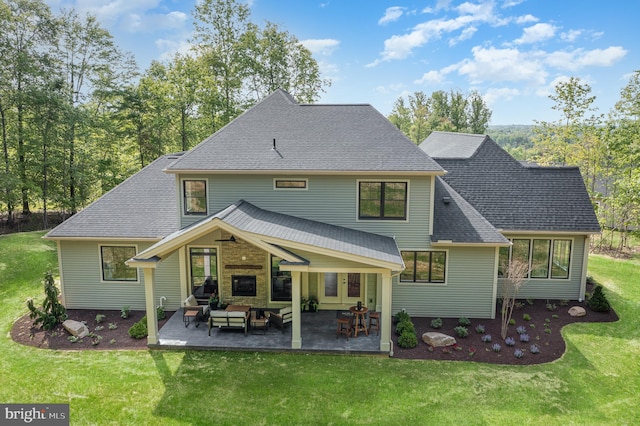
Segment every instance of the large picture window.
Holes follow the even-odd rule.
[[[529,264],[530,272],[526,278],[537,279],[568,279],[570,266],[572,240],[566,239],[511,239],[513,244],[510,248],[506,247],[500,248],[498,277],[502,277],[506,275],[506,269],[511,261],[517,259]]]
[[[290,271],[280,271],[279,265],[282,258],[275,256],[271,256],[271,299],[274,301],[292,301],[292,280]]]
[[[184,215],[206,215],[207,211],[206,180],[185,180],[183,183],[184,209]]]
[[[216,248],[199,248],[193,247],[189,249],[190,263],[190,272],[192,293],[198,297],[202,298],[207,297],[212,293],[217,292],[218,283],[217,270],[217,252]]]
[[[405,220],[407,217],[407,182],[364,182],[359,182],[359,219]]]
[[[446,251],[403,251],[402,254],[406,269],[401,273],[400,278],[402,282],[430,283],[444,283],[446,275]]]
[[[124,262],[136,256],[136,247],[132,246],[100,246],[102,273],[102,281],[117,281],[134,282],[138,281],[138,277],[137,268],[130,268]]]

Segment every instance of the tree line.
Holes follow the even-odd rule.
[[[321,78],[318,63],[294,36],[269,21],[260,26],[251,21],[249,7],[234,0],[204,0],[197,2],[193,11],[194,25],[192,49],[188,54],[175,54],[169,61],[153,63],[141,73],[132,55],[121,50],[114,42],[112,35],[91,15],[79,16],[73,9],[54,14],[42,0],[0,0],[0,138],[2,146],[0,176],[0,212],[10,224],[20,215],[29,215],[34,206],[45,211],[52,209],[73,214],[162,154],[188,150],[277,88],[285,89],[301,102],[315,102],[331,81]]]

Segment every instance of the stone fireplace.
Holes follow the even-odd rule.
[[[255,275],[233,275],[231,280],[232,284],[232,297],[255,297],[257,294],[257,284]]]

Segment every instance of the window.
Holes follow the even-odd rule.
[[[308,179],[274,179],[274,189],[279,190],[306,190],[308,187]]]
[[[406,220],[407,194],[407,182],[359,182],[359,219],[373,219],[402,220]]]
[[[499,255],[499,261],[498,276],[502,277],[506,275],[505,269],[511,260],[518,259],[527,263],[530,268],[530,275],[526,278],[539,279],[568,279],[571,254],[571,248],[572,240],[560,239],[511,239],[513,244],[510,248],[506,247],[500,248]]]
[[[214,248],[195,248],[193,247],[189,249],[190,261],[190,270],[192,294],[202,297],[213,292],[217,292],[217,285],[218,281],[217,274],[217,250]]]
[[[275,256],[271,256],[271,299],[274,301],[291,301],[292,287],[291,271],[280,271],[279,265],[282,258]]]
[[[132,246],[100,246],[102,270],[102,281],[121,281],[134,282],[138,281],[137,268],[130,268],[124,262],[136,256],[136,247]]]
[[[406,269],[401,273],[400,280],[404,282],[435,283],[444,283],[446,275],[445,271],[446,267],[446,251],[425,251],[421,252],[407,251],[403,251],[402,254]]]
[[[183,187],[184,201],[184,215],[202,215],[207,213],[206,180],[183,180],[184,189]]]

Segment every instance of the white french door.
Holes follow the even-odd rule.
[[[321,276],[321,292],[320,303],[327,303],[347,305],[353,305],[362,300],[363,295],[362,276],[360,273],[323,273]]]

